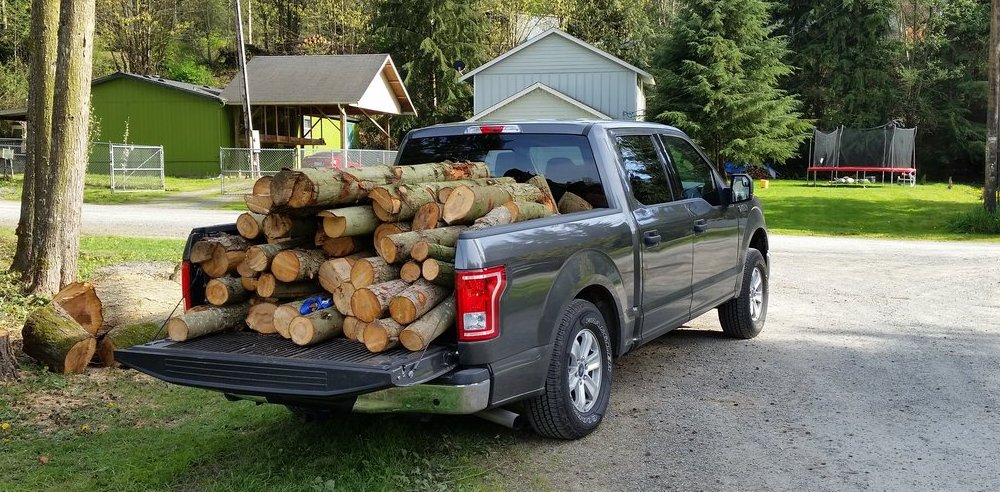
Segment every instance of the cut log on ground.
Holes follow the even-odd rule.
[[[343,330],[344,318],[334,307],[316,311],[306,315],[296,317],[291,322],[289,330],[291,335],[291,340],[298,345],[303,346],[315,344],[341,335]]]
[[[351,314],[364,322],[369,323],[386,315],[388,311],[390,300],[411,285],[398,279],[356,289],[351,298]]]
[[[485,215],[475,220],[473,224],[469,228],[469,230],[476,230],[514,223],[509,209],[503,206],[498,206]]]
[[[263,230],[265,235],[270,239],[283,238],[300,238],[311,237],[316,233],[317,225],[317,221],[315,217],[308,216],[304,217],[298,217],[287,214],[277,213],[271,213],[266,216],[263,222]]]
[[[376,256],[357,260],[352,267],[349,279],[355,288],[360,288],[394,279],[400,277],[400,267],[388,264],[382,257]]]
[[[249,303],[243,303],[234,305],[214,307],[201,306],[191,309],[187,313],[170,319],[167,323],[167,331],[169,339],[179,342],[192,339],[212,333],[237,329],[243,327],[249,310]]]
[[[18,367],[18,363],[15,355],[13,349],[8,331],[4,330],[0,330],[0,382],[6,381],[19,380]]]
[[[503,205],[511,213],[512,222],[516,223],[539,218],[547,217],[553,215],[553,211],[548,207],[540,203],[520,201],[511,201]]]
[[[218,306],[243,302],[251,297],[251,293],[243,287],[241,278],[231,277],[222,277],[209,280],[206,286],[205,291],[206,298],[210,304]]]
[[[279,252],[272,261],[270,270],[276,279],[285,282],[290,282],[313,279],[318,276],[320,267],[328,258],[322,250],[309,250],[293,249]]]
[[[456,307],[454,294],[452,295],[400,332],[399,337],[401,344],[410,351],[420,351],[426,349],[432,341],[454,326]]]
[[[95,285],[89,282],[73,282],[62,289],[52,298],[52,303],[56,304],[80,325],[86,332],[96,336],[104,323],[103,309],[102,302],[98,295]]]
[[[104,367],[120,367],[114,356],[114,351],[150,342],[158,338],[162,338],[166,333],[164,325],[166,319],[159,319],[135,324],[118,326],[105,334],[98,343],[96,354]]]
[[[422,277],[426,280],[442,287],[450,288],[454,288],[455,269],[454,264],[434,259],[428,259],[422,263]]]
[[[403,265],[400,269],[400,278],[408,283],[412,283],[419,279],[422,275],[421,264],[415,260],[410,260]]]
[[[95,353],[96,347],[96,340],[93,335],[80,326],[72,317],[55,303],[34,310],[27,318],[22,332],[24,353],[47,366],[52,371],[67,374],[83,372]]]
[[[353,311],[351,307],[351,300],[356,289],[350,282],[343,282],[332,294],[334,304],[338,311],[347,316],[353,316]]]
[[[423,262],[429,258],[451,262],[453,262],[456,254],[455,247],[445,246],[433,242],[423,241],[418,241],[413,247],[411,251],[411,256],[414,260]]]
[[[248,212],[240,215],[237,219],[236,224],[239,234],[243,237],[249,240],[257,239],[259,237],[263,235],[263,221],[266,215],[262,214]]]
[[[401,223],[388,223],[379,225],[376,229],[373,235],[373,242],[376,253],[381,257],[380,245],[381,239],[389,235],[412,231],[412,224],[408,222],[403,222]]]
[[[244,261],[245,261],[251,270],[258,272],[262,272],[266,271],[270,268],[272,260],[279,252],[301,246],[302,240],[279,243],[255,245],[248,248]]]
[[[558,208],[559,212],[564,214],[592,210],[593,206],[581,197],[571,192],[568,191],[563,194],[558,203]]]
[[[259,333],[266,334],[275,333],[276,331],[274,324],[274,314],[278,306],[275,302],[261,301],[253,304],[249,309],[246,319],[246,323],[249,328]]]
[[[434,202],[425,204],[418,209],[412,221],[412,229],[418,231],[436,228],[441,220],[442,208],[441,203]]]
[[[396,166],[392,168],[394,181],[402,183],[418,183],[463,180],[489,177],[489,166],[483,162],[465,162],[446,162],[422,164],[407,166]]]
[[[271,273],[262,273],[258,279],[256,292],[258,296],[270,298],[285,299],[292,299],[306,297],[321,290],[315,281],[283,282],[278,281]]]
[[[164,320],[176,309],[181,309],[182,289],[176,281],[170,280],[170,267],[164,266],[162,270],[147,270],[139,271],[132,269],[136,264],[123,264],[115,268],[103,268],[93,273],[93,284],[99,303],[103,322],[96,334],[98,337],[119,326],[136,324],[152,319]],[[72,313],[67,304],[61,304],[65,310],[79,322],[81,317]]]
[[[374,353],[383,352],[399,345],[399,335],[404,327],[390,318],[385,318],[376,320],[367,324],[364,329],[363,342],[368,350]]]
[[[327,260],[320,266],[319,275],[319,279],[321,287],[328,292],[332,293],[344,282],[350,282],[353,265],[359,260],[352,257],[346,257],[342,258],[336,258]]]
[[[392,319],[403,325],[407,325],[426,313],[443,300],[451,293],[452,289],[440,286],[423,279],[419,279],[404,290],[393,297],[389,304],[389,312]]]
[[[273,326],[276,332],[281,336],[286,339],[291,337],[290,330],[290,324],[294,318],[300,316],[300,311],[301,307],[304,303],[305,299],[300,300],[278,305],[272,314],[273,322]]]
[[[322,219],[323,229],[327,237],[333,238],[371,234],[380,223],[369,206],[356,206],[323,211],[318,214]]]
[[[536,186],[527,183],[519,184],[501,184],[484,187],[472,187],[462,186],[455,189],[450,195],[444,205],[443,219],[450,224],[471,222],[487,213],[494,208],[512,200],[540,202],[545,196],[544,192]]]
[[[357,333],[360,329],[362,332],[366,324],[362,322],[355,317],[351,316],[345,316],[343,326],[343,333],[344,337],[353,340],[357,340]]]
[[[461,232],[465,230],[466,226],[452,226],[448,227],[420,231],[414,231],[391,235],[382,239],[379,249],[382,257],[389,263],[400,263],[408,260],[411,256],[412,247],[419,241],[426,241],[447,246],[454,246]]]

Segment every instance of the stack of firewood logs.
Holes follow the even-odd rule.
[[[373,353],[401,346],[418,352],[453,327],[455,314],[454,281],[455,244],[461,232],[545,217],[557,213],[589,209],[589,204],[568,192],[557,205],[542,175],[523,183],[504,177],[491,177],[485,162],[443,162],[410,166],[379,166],[347,170],[325,169],[286,170],[259,179],[245,199],[249,211],[237,220],[238,235],[215,235],[194,243],[189,257],[210,277],[205,290],[206,304],[168,321],[169,338],[180,342],[210,333],[247,327],[263,334],[276,334],[304,346],[341,336],[361,342]]]

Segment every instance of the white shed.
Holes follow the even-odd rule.
[[[461,80],[471,80],[474,86],[474,115],[472,121],[559,119],[603,119],[632,120],[643,119],[645,111],[645,88],[654,84],[653,77],[648,73],[628,63],[558,29],[551,29],[526,41],[504,54],[464,75]]]

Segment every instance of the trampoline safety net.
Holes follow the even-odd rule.
[[[810,167],[850,167],[915,168],[915,140],[916,128],[901,128],[891,123],[880,127],[860,129],[842,127],[829,132],[814,130],[812,150],[810,160]]]

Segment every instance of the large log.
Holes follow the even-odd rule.
[[[248,248],[245,259],[244,260],[252,271],[261,272],[267,271],[270,268],[272,260],[279,252],[301,246],[302,242],[301,240],[278,243],[255,245]]]
[[[399,339],[402,345],[410,351],[420,351],[426,349],[430,343],[449,329],[454,326],[456,309],[455,298],[453,294],[399,333]]]
[[[512,222],[516,223],[539,218],[547,217],[553,215],[553,211],[545,205],[536,202],[512,201],[503,205],[511,213]]]
[[[398,338],[404,327],[399,324],[390,318],[385,318],[372,321],[364,327],[363,342],[368,350],[375,353],[383,352],[399,345],[399,340]]]
[[[390,182],[392,178],[391,168],[385,166],[369,166],[364,168],[347,170],[317,169],[302,169],[296,173],[287,205],[292,208],[298,208],[347,204],[366,198],[369,191],[376,186]],[[272,194],[274,194],[274,187],[272,183]]]
[[[323,229],[327,237],[334,238],[345,236],[352,236],[372,234],[379,223],[370,206],[356,206],[323,211],[318,214],[322,219]]]
[[[394,296],[389,303],[389,312],[392,319],[403,325],[411,323],[434,307],[451,293],[452,289],[440,286],[423,279],[419,279],[404,290]]]
[[[421,264],[416,261],[411,259],[400,267],[400,279],[412,284],[422,276]]]
[[[571,192],[568,191],[563,194],[558,203],[558,208],[559,212],[564,214],[592,210],[593,206],[581,197]]]
[[[8,331],[0,329],[0,382],[15,380],[19,380],[18,367],[18,363],[15,355],[13,349]]]
[[[489,166],[483,162],[450,162],[445,162],[392,167],[394,181],[404,183],[415,183],[449,181],[489,177]]]
[[[263,234],[263,221],[266,215],[248,212],[240,215],[237,219],[236,224],[239,234],[246,239],[251,240],[258,238]]]
[[[273,206],[281,207],[286,205],[292,193],[296,175],[295,171],[288,169],[282,169],[267,182],[271,201],[273,202]]]
[[[210,260],[214,258],[222,252],[231,251],[245,251],[250,245],[246,239],[238,235],[220,234],[220,235],[208,237],[198,241],[193,245],[189,255],[189,261],[196,263],[202,263]]]
[[[432,194],[436,199],[441,189],[448,188],[454,188],[458,186],[488,186],[498,184],[505,184],[516,183],[516,179],[509,177],[492,177],[488,178],[467,179],[461,180],[411,183],[396,185],[396,193],[401,195],[406,193],[411,190],[421,188]]]
[[[332,293],[344,282],[349,282],[353,266],[358,259],[351,257],[345,257],[341,258],[336,258],[325,261],[320,267],[319,274],[319,279],[321,287],[328,292]]]
[[[74,282],[64,287],[53,297],[52,302],[57,305],[82,327],[86,331],[92,335],[98,335],[104,323],[103,306],[94,284],[89,282]]]
[[[357,260],[352,266],[349,280],[355,288],[366,287],[373,284],[389,281],[400,276],[400,267],[388,264],[383,258],[377,256]]]
[[[436,228],[441,221],[442,207],[437,201],[425,204],[418,209],[412,221],[412,229],[418,231]]]
[[[514,223],[509,209],[503,206],[498,206],[485,215],[476,219],[473,224],[469,227],[469,230],[476,230]]]
[[[317,219],[311,216],[299,217],[281,213],[271,213],[264,218],[263,225],[264,234],[270,239],[285,238],[300,238],[311,237],[316,233],[317,225]]]
[[[389,304],[394,297],[411,285],[402,280],[391,280],[355,290],[351,298],[351,314],[362,321],[369,323],[384,316],[388,312]]]
[[[512,200],[531,201],[541,201],[545,196],[542,190],[532,184],[524,183],[503,184],[475,187],[460,186],[451,193],[444,205],[443,219],[448,223],[452,224],[472,221],[484,215],[494,208]]]
[[[411,256],[414,260],[422,262],[430,258],[451,262],[453,262],[456,254],[455,247],[445,246],[427,241],[422,240],[415,243],[411,251]]]
[[[270,270],[276,279],[285,282],[291,282],[303,280],[315,279],[318,275],[320,267],[327,258],[326,254],[321,250],[312,250],[292,249],[279,252],[272,261]]]
[[[412,230],[412,225],[408,222],[401,222],[399,223],[387,223],[379,225],[376,229],[373,235],[373,242],[376,253],[381,257],[380,245],[381,239],[389,235],[396,234],[404,232],[408,232]]]
[[[351,300],[356,289],[350,282],[343,282],[332,294],[334,303],[337,310],[346,316],[353,316],[353,311],[351,305]]]
[[[413,246],[420,241],[426,241],[448,246],[455,246],[459,235],[467,228],[463,226],[451,226],[447,227],[396,234],[388,236],[382,239],[379,249],[382,257],[389,263],[398,263],[403,262],[410,258]]]
[[[455,269],[454,264],[434,259],[427,259],[421,266],[421,273],[423,278],[430,282],[443,287],[450,288],[454,288]]]
[[[272,302],[267,300],[262,300],[250,306],[245,320],[248,327],[254,331],[264,334],[276,333],[274,323],[274,314],[278,306],[276,302]]]
[[[315,281],[283,282],[278,281],[271,273],[263,273],[258,277],[256,294],[261,297],[281,299],[291,299],[305,297],[311,294],[318,292],[320,289]]]
[[[96,354],[102,365],[106,367],[120,367],[120,363],[114,359],[114,351],[150,342],[165,335],[164,326],[165,319],[148,321],[119,326],[107,332],[97,344]]]
[[[336,337],[342,334],[345,317],[334,308],[328,308],[297,317],[292,320],[289,329],[292,341],[298,345],[303,346],[310,345]]]
[[[182,290],[179,282],[170,279],[175,269],[169,265],[144,264],[145,268],[139,269],[133,262],[114,266],[104,267],[93,272],[91,276],[94,290],[99,301],[99,307],[103,321],[96,335],[100,338],[103,334],[120,326],[138,324],[151,319],[162,322],[180,305],[182,298]],[[64,309],[79,322],[82,318],[78,315],[74,315],[68,304],[61,304]]]
[[[547,209],[554,214],[558,213],[558,210],[556,201],[546,178],[542,175],[538,175],[529,179],[527,183],[535,186],[541,190],[544,195],[540,201]]]
[[[34,310],[27,318],[22,333],[23,342],[22,349],[24,353],[47,366],[52,371],[68,374],[83,372],[96,351],[96,338],[83,328],[59,306],[54,303]]]
[[[236,329],[244,326],[249,308],[249,303],[242,303],[233,305],[213,307],[200,306],[192,309],[182,315],[170,319],[167,323],[167,330],[168,336],[171,340],[180,342],[206,335],[212,333]]]
[[[376,215],[384,222],[396,222],[413,218],[421,207],[427,204],[436,202],[436,193],[430,191],[426,188],[422,186],[417,185],[405,189],[402,185],[397,188],[397,196],[389,200],[390,206],[379,201],[373,202],[373,209]]]
[[[290,330],[290,324],[294,318],[300,316],[300,307],[304,304],[305,299],[298,300],[283,304],[277,306],[272,315],[272,320],[275,331],[281,336],[286,339],[291,337]]]
[[[243,287],[241,278],[231,277],[221,277],[209,280],[205,289],[205,294],[206,298],[210,304],[218,306],[237,303],[245,301],[251,297],[251,293]]]
[[[355,317],[351,316],[344,316],[343,329],[342,330],[344,337],[353,340],[357,340],[357,333],[359,330],[363,330],[366,324],[362,322]]]

